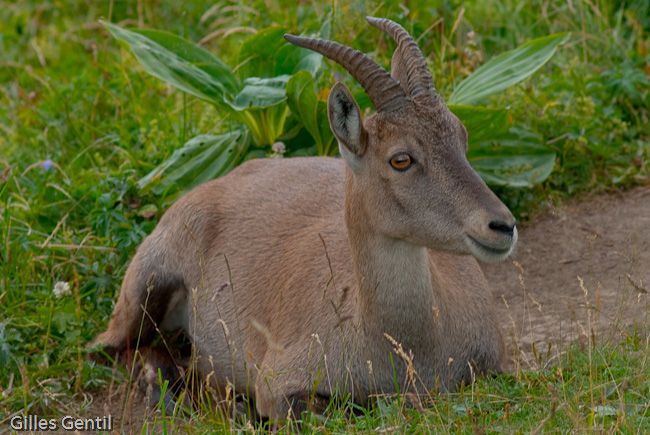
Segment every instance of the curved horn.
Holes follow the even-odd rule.
[[[377,112],[387,112],[399,110],[406,101],[407,97],[400,85],[393,77],[374,61],[361,52],[333,41],[301,37],[285,34],[285,39],[292,44],[315,51],[335,61],[345,68],[363,87],[371,100]]]
[[[408,79],[407,87],[412,98],[428,98],[432,95],[437,95],[433,79],[425,60],[416,42],[410,34],[400,25],[388,19],[382,19],[371,17],[366,17],[366,20],[372,25],[388,34],[398,45],[398,49],[405,64]]]

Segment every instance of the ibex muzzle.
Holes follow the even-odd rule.
[[[471,381],[471,374],[500,369],[504,356],[504,347],[488,286],[474,257],[484,261],[503,260],[513,251],[517,237],[514,217],[471,168],[467,160],[467,131],[437,94],[429,70],[415,41],[401,26],[389,20],[368,18],[369,23],[387,32],[398,44],[392,62],[392,76],[362,53],[334,42],[285,35],[288,42],[315,50],[343,65],[366,90],[378,113],[363,121],[358,106],[344,83],[333,85],[328,100],[329,123],[338,141],[342,159],[324,158],[265,159],[246,162],[227,176],[199,186],[174,204],[139,248],[127,272],[108,330],[96,339],[109,353],[152,340],[155,323],[184,327],[194,342],[199,373],[222,393],[230,382],[236,391],[254,396],[260,414],[278,420],[307,406],[303,401],[327,402],[332,395],[348,395],[362,405],[372,393],[394,393],[396,379],[401,392],[453,387],[461,381]],[[152,288],[147,299],[147,280]]]

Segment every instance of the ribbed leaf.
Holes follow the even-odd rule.
[[[227,103],[235,110],[240,111],[252,108],[264,108],[278,104],[286,100],[286,84],[290,77],[287,75],[277,77],[264,79],[253,77],[244,80],[242,89],[232,102]]]
[[[503,185],[514,187],[525,187],[544,181],[552,172],[556,156],[548,147],[544,145],[540,135],[530,131],[512,127],[508,109],[491,108],[472,106],[450,105],[449,109],[458,116],[467,128],[469,139],[469,148],[467,156],[470,163],[484,181],[490,184]]]
[[[285,123],[289,110],[288,105],[284,102],[263,108],[252,107],[245,110],[232,113],[234,118],[248,127],[253,135],[256,146],[263,146],[272,145],[280,137],[285,133]]]
[[[468,158],[475,159],[497,155],[500,156],[512,156],[524,154],[529,155],[536,155],[553,154],[553,152],[548,146],[543,143],[543,138],[538,133],[519,127],[512,127],[505,133],[495,136],[489,140],[471,143],[467,154]]]
[[[306,71],[298,71],[289,81],[287,85],[287,91],[288,103],[293,113],[299,118],[301,122],[313,138],[317,145],[319,155],[324,155],[329,153],[331,144],[333,140],[333,136],[329,127],[326,104],[318,100],[314,89],[314,85],[312,75]]]
[[[300,120],[304,126],[312,136],[319,146],[321,146],[317,118],[317,106],[318,100],[314,88],[313,79],[310,73],[306,71],[300,71],[290,78],[287,84],[286,93],[288,99],[288,103],[292,111]]]
[[[553,55],[558,46],[568,39],[569,35],[562,33],[547,36],[530,41],[518,48],[499,55],[480,67],[462,82],[458,86],[448,100],[448,104],[471,104],[490,95],[500,92],[512,85],[518,83],[532,74],[547,62]]]
[[[288,32],[284,27],[274,26],[260,30],[246,39],[243,44],[239,54],[238,61],[241,65],[238,72],[242,78],[251,77],[269,78],[281,75],[292,75],[301,70],[309,71],[314,76],[321,66],[322,55],[311,50],[299,47],[289,43],[284,39],[284,34]],[[321,29],[321,33],[329,33],[329,26],[326,20]]]
[[[201,47],[189,41],[171,33],[163,31],[147,29],[134,29],[133,31],[143,35],[185,60],[196,66],[207,73],[218,82],[223,85],[226,90],[228,95],[233,95],[238,91],[239,83],[235,78],[232,69],[220,59]]]
[[[243,78],[252,77],[269,78],[274,76],[275,70],[275,59],[277,51],[287,43],[283,36],[287,31],[284,27],[274,26],[265,28],[248,37],[243,43],[239,53],[238,62],[241,65],[238,70],[239,76]]]
[[[472,166],[488,184],[507,185],[513,187],[525,187],[542,182],[549,176],[554,167],[556,154],[544,144],[540,135],[533,132],[512,127],[507,133],[486,141],[471,144],[467,157]]]
[[[508,109],[458,105],[449,105],[448,108],[453,113],[463,122],[468,132],[470,148],[472,143],[477,143],[499,137],[508,132],[511,125],[510,114]]]
[[[289,43],[287,43],[276,52],[274,62],[274,75],[281,75],[285,74],[292,75],[302,70],[308,71],[311,75],[315,75],[320,68],[322,59],[322,55],[306,48],[298,47]]]
[[[137,59],[150,74],[167,82],[184,91],[223,107],[225,98],[231,97],[237,90],[237,83],[231,71],[226,64],[205,50],[175,35],[166,32],[151,30],[130,31],[106,22],[101,23],[117,38],[128,45]]]
[[[553,169],[555,162],[555,154],[550,155],[530,156],[493,157],[482,159],[478,161],[474,160],[470,161],[471,165],[486,183],[497,185],[506,185],[512,187],[527,187],[542,182],[549,176]]]
[[[237,130],[232,132],[220,135],[200,135],[190,140],[181,148],[175,151],[169,159],[138,181],[138,188],[145,190],[152,189],[154,193],[160,194],[170,187],[180,190],[188,190],[203,183],[226,174],[241,162],[247,151],[250,144],[250,133],[246,130]]]

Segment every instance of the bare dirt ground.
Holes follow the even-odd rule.
[[[585,344],[589,336],[599,340],[621,340],[634,331],[634,324],[642,337],[650,334],[650,222],[650,188],[638,188],[624,193],[599,196],[578,202],[574,201],[545,213],[534,220],[534,225],[520,227],[518,251],[507,261],[495,264],[484,264],[483,269],[494,294],[494,299],[505,337],[513,356],[511,370],[519,363],[523,369],[534,368],[555,357],[576,339]],[[94,403],[85,410],[88,416],[111,414],[116,418],[117,429],[126,433],[140,433],[143,421],[153,416],[154,411],[147,411],[142,393],[135,388],[127,395],[127,385],[121,384],[97,393]],[[537,360],[535,353],[544,356]]]
[[[533,344],[538,354],[547,354],[550,343],[552,356],[562,351],[566,345],[576,339],[584,341],[587,336],[605,340],[619,340],[634,332],[633,324],[641,336],[650,334],[650,212],[650,188],[638,188],[624,193],[598,196],[579,202],[575,201],[547,212],[535,220],[533,225],[520,228],[518,249],[510,259],[502,263],[482,265],[492,290],[506,340],[513,352],[526,367],[527,360],[534,367]]]

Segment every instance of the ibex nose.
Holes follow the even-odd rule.
[[[514,222],[511,224],[498,220],[489,222],[489,228],[494,231],[512,237],[514,233],[515,226]]]

